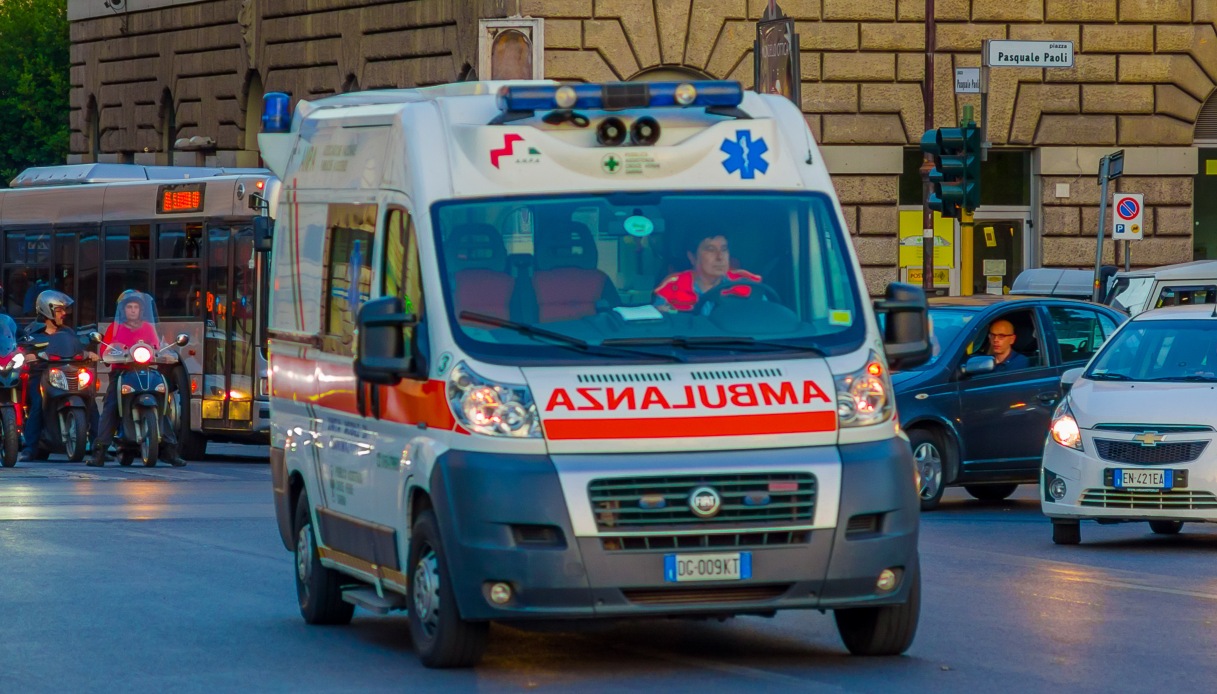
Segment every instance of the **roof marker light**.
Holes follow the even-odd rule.
[[[263,99],[263,113],[261,118],[262,132],[267,133],[285,133],[290,132],[291,124],[290,97],[287,93],[279,92],[266,93]]]

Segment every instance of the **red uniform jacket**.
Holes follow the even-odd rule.
[[[687,270],[669,276],[655,289],[655,294],[663,299],[677,311],[688,311],[693,309],[700,296],[694,285],[693,270]],[[742,281],[761,282],[761,276],[743,270],[728,270],[725,281]],[[751,288],[746,286],[737,286],[721,292],[725,295],[747,297],[751,295]]]

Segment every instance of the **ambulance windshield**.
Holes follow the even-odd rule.
[[[838,354],[858,348],[866,332],[860,294],[831,199],[819,193],[680,192],[630,193],[445,202],[434,206],[436,241],[442,260],[447,304],[461,347],[480,358],[499,363],[561,363],[575,358],[613,361],[645,358],[648,352],[689,361],[721,360],[725,355],[762,358],[811,352]]]

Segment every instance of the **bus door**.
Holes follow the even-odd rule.
[[[203,398],[201,414],[204,430],[251,431],[252,413],[258,350],[256,323],[257,282],[253,229],[247,224],[227,224],[209,227],[207,296],[205,302]]]

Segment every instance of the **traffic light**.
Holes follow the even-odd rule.
[[[932,155],[934,167],[928,175],[932,186],[929,198],[929,207],[944,217],[959,218],[963,209],[974,210],[980,204],[980,174],[981,148],[979,128],[973,123],[969,123],[965,128],[942,128],[928,131],[924,134],[920,144],[921,152]]]

